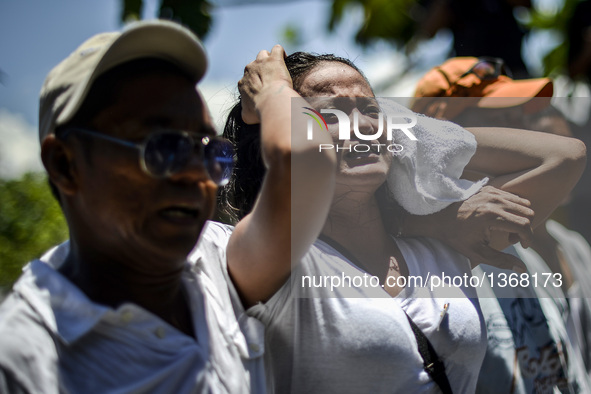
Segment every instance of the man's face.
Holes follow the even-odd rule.
[[[71,202],[75,219],[73,223],[78,234],[80,246],[134,265],[136,269],[145,270],[158,274],[160,268],[166,269],[170,262],[182,262],[196,243],[205,222],[213,213],[217,186],[209,177],[197,155],[179,172],[167,178],[157,179],[144,172],[140,166],[137,151],[102,139],[81,137],[72,138],[79,187]],[[114,103],[98,113],[91,123],[91,128],[105,134],[129,141],[140,142],[148,135],[166,129],[176,129],[196,133],[214,135],[215,131],[208,113],[200,96],[191,82],[183,77],[167,73],[152,73],[128,79],[120,83],[120,91]],[[78,146],[91,143],[88,148]]]

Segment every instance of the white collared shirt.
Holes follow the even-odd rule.
[[[263,330],[254,319],[243,318],[240,324],[234,312],[227,287],[221,289],[218,279],[222,265],[211,259],[211,248],[188,264],[183,274],[183,283],[190,306],[197,340],[182,333],[148,311],[132,303],[125,303],[115,309],[92,302],[84,293],[55,270],[67,253],[67,242],[49,253],[43,258],[47,263],[37,260],[31,262],[0,309],[0,369],[22,387],[36,393],[78,392],[165,393],[237,393],[262,392],[265,388],[255,384],[262,381]],[[249,333],[246,338],[242,333],[240,325]],[[250,376],[255,372],[262,376]]]

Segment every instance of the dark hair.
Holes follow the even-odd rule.
[[[242,119],[241,115],[242,107],[239,100],[230,111],[222,135],[233,143],[236,151],[236,159],[235,168],[230,181],[227,185],[219,190],[218,197],[218,211],[222,220],[235,224],[252,210],[261,187],[266,170],[262,160],[260,148],[260,125],[247,125]],[[369,82],[365,76],[350,60],[330,54],[319,55],[305,52],[297,52],[288,56],[285,60],[286,65],[292,79],[293,87],[296,92],[301,93],[301,85],[304,77],[321,64],[327,62],[336,62],[344,64],[359,72],[370,86]]]
[[[363,73],[351,60],[331,54],[323,54],[321,55],[304,52],[295,52],[287,57],[285,60],[286,65],[292,79],[293,87],[296,92],[301,93],[301,84],[305,76],[322,63],[325,62],[338,62],[346,65],[357,71],[365,80],[371,88],[371,85]]]
[[[71,120],[65,124],[57,127],[55,131],[56,138],[60,138],[62,133],[67,129],[74,127],[89,128],[97,115],[104,110],[115,103],[121,91],[123,81],[143,76],[147,74],[170,74],[182,76],[195,83],[197,82],[192,76],[178,66],[169,61],[157,58],[141,58],[124,63],[109,70],[99,76],[93,83],[84,101]],[[85,150],[85,157],[89,160],[92,146],[92,140],[87,138],[83,146]],[[52,193],[57,200],[61,203],[57,187],[48,179],[49,185]]]

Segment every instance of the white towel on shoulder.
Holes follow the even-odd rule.
[[[379,101],[385,114],[414,114],[417,118],[417,124],[410,130],[418,140],[413,141],[400,130],[393,130],[393,142],[404,146],[403,151],[395,155],[387,180],[388,188],[397,202],[411,214],[425,215],[440,211],[452,203],[464,200],[477,192],[488,182],[488,177],[476,182],[460,179],[464,169],[477,149],[474,135],[452,122],[439,120],[415,113],[391,99],[381,97]]]

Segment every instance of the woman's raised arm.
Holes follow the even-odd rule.
[[[468,130],[475,135],[477,142],[477,150],[466,168],[467,171],[483,174],[490,177],[490,185],[517,195],[530,201],[534,214],[531,227],[541,224],[568,195],[576,184],[584,170],[586,159],[586,147],[580,140],[551,134],[524,130],[501,128],[471,128]],[[512,243],[508,238],[506,233],[497,233],[492,235],[491,244],[498,248],[503,248]]]
[[[229,272],[246,306],[269,299],[289,278],[292,262],[298,262],[318,236],[326,219],[333,195],[336,157],[331,150],[319,151],[319,144],[333,142],[327,133],[314,133],[309,140],[306,131],[308,117],[304,114],[305,101],[292,89],[292,82],[284,62],[285,53],[281,46],[276,45],[271,52],[261,51],[255,60],[246,67],[244,75],[239,83],[244,121],[251,124],[261,122],[261,149],[266,172],[261,190],[252,212],[240,221],[230,239],[227,250]]]

